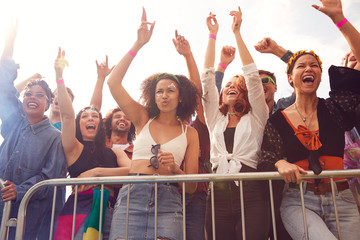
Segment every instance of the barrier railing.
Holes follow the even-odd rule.
[[[157,183],[167,182],[172,183],[182,183],[183,193],[185,188],[185,182],[210,182],[212,205],[212,228],[214,239],[215,239],[214,199],[213,190],[213,183],[219,181],[229,181],[234,180],[239,182],[240,192],[242,197],[242,187],[243,181],[250,180],[269,180],[271,215],[273,222],[274,239],[277,240],[276,232],[274,206],[272,191],[272,180],[282,180],[282,177],[276,172],[270,172],[248,173],[247,172],[235,174],[206,174],[184,175],[176,175],[166,176],[162,175],[146,176],[139,176],[105,177],[85,178],[55,179],[43,181],[35,185],[27,191],[22,200],[18,212],[16,232],[16,239],[23,239],[25,226],[26,210],[29,200],[34,193],[41,188],[47,186],[54,186],[53,211],[54,210],[56,195],[56,187],[67,185],[76,185],[75,190],[75,196],[74,213],[76,213],[77,185],[94,184],[101,185],[102,190],[105,185],[117,184],[154,182],[157,190]],[[360,170],[337,170],[335,171],[324,171],[319,175],[315,175],[312,171],[308,171],[308,175],[302,175],[303,179],[330,178],[336,216],[338,231],[341,240],[340,228],[335,197],[335,190],[333,178],[344,177],[360,177]],[[186,239],[186,226],[185,195],[183,195],[183,231],[184,239]],[[241,196],[240,200],[242,224],[243,229],[245,230],[244,206],[243,199]],[[302,189],[302,181],[300,185],[301,200],[304,217],[304,222],[306,222],[304,199],[304,193]],[[157,216],[157,198],[155,198],[155,223]],[[74,234],[75,214],[74,214],[72,240],[74,238]],[[308,239],[307,225],[304,224],[306,238]],[[51,225],[52,230],[54,214],[52,214]],[[99,232],[101,232],[101,224],[102,220],[100,215],[100,226]],[[103,195],[101,195],[101,207],[103,202]],[[245,239],[245,231],[243,232],[243,239]],[[156,223],[155,225],[155,237],[156,235]],[[50,233],[49,239],[51,239],[52,233]],[[100,234],[98,239],[101,239]],[[128,220],[128,212],[127,217]]]
[[[10,227],[14,226],[14,224],[10,224],[14,221],[10,219],[9,219],[11,211],[11,201],[8,201],[4,203],[3,213],[1,222],[0,231],[0,236],[2,240],[8,238],[8,234],[9,228]],[[2,189],[5,187],[4,184],[5,183],[1,178],[0,181],[0,188]]]

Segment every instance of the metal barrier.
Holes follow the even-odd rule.
[[[3,213],[1,222],[0,231],[0,236],[2,240],[8,238],[9,227],[13,227],[16,226],[16,220],[12,219],[9,219],[11,211],[11,201],[8,201],[4,203]],[[0,188],[2,189],[5,187],[4,184],[6,182],[1,179],[0,180]],[[15,225],[14,223],[15,220]]]
[[[243,235],[243,239],[245,240],[244,204],[242,191],[243,181],[250,180],[269,180],[271,215],[273,222],[274,239],[277,240],[276,232],[272,184],[272,180],[282,180],[282,177],[276,172],[270,172],[248,173],[247,172],[235,174],[203,174],[162,176],[164,175],[148,176],[139,176],[135,177],[131,176],[113,177],[82,178],[60,179],[55,179],[43,181],[35,185],[27,191],[22,200],[19,208],[16,231],[16,239],[23,239],[25,226],[26,209],[31,196],[39,189],[46,186],[54,186],[53,211],[55,206],[56,192],[57,186],[72,185],[76,185],[75,190],[74,216],[73,225],[72,240],[74,237],[74,231],[77,195],[77,186],[87,184],[98,184],[103,189],[105,185],[117,184],[155,182],[155,192],[157,189],[157,183],[167,182],[174,183],[182,183],[183,192],[185,188],[185,182],[210,182],[212,206],[212,213],[213,235],[215,240],[214,198],[213,191],[213,182],[222,181],[229,181],[234,180],[239,182],[240,192],[240,200]],[[360,177],[360,170],[337,170],[335,171],[324,171],[319,175],[315,175],[312,171],[308,171],[308,175],[302,175],[303,179],[330,178],[331,182],[332,194],[335,208],[337,225],[340,238],[341,239],[340,229],[336,203],[333,178],[344,177]],[[184,240],[186,237],[186,226],[185,218],[186,214],[185,207],[185,195],[183,194],[183,224]],[[304,216],[304,222],[306,222],[304,199],[304,195],[301,181],[300,187],[302,207]],[[157,214],[157,198],[155,198],[155,237],[157,230],[156,222]],[[306,239],[308,239],[307,225],[304,224]],[[52,230],[54,214],[52,214],[51,225]],[[100,226],[99,232],[101,232],[101,212],[100,215]],[[103,195],[101,195],[101,207],[103,202]],[[127,203],[129,205],[129,193]],[[52,233],[50,233],[49,239],[51,239]],[[128,211],[126,218],[128,222]],[[98,238],[101,239],[100,233]],[[127,237],[127,229],[126,231],[126,239]]]

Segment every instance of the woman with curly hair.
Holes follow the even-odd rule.
[[[130,167],[130,160],[124,152],[118,148],[110,149],[105,146],[105,131],[101,113],[95,107],[86,107],[79,111],[76,118],[70,97],[66,89],[63,77],[63,70],[66,63],[65,56],[65,52],[59,48],[58,56],[55,61],[55,67],[58,96],[58,101],[60,109],[62,124],[62,143],[66,159],[67,169],[71,178],[88,177],[93,177],[116,176],[127,175]],[[96,195],[99,188],[93,185],[83,185],[78,188],[79,193],[78,205],[80,209],[81,213],[77,218],[75,239],[82,239],[83,235],[87,229],[85,225],[85,217],[91,217],[96,215],[91,210],[96,201],[93,201],[93,195]],[[68,213],[72,210],[74,195],[71,195],[64,206],[62,213],[58,220],[55,239],[71,239],[71,222],[67,224]],[[113,208],[109,206],[103,213],[103,239],[108,239]],[[104,194],[110,206],[115,203],[115,195],[116,189],[112,186],[105,186]],[[76,213],[79,214],[79,208]],[[89,205],[84,203],[90,202]]]
[[[351,68],[331,66],[329,72],[331,90],[328,99],[318,98],[316,92],[321,81],[322,71],[322,63],[317,55],[312,51],[303,50],[295,53],[288,63],[287,70],[288,80],[295,90],[296,94],[296,102],[284,110],[279,110],[270,117],[265,129],[262,148],[261,165],[269,170],[277,170],[286,183],[280,209],[282,220],[285,227],[293,239],[304,239],[305,234],[299,184],[302,180],[302,174],[307,174],[306,170],[312,170],[316,175],[325,170],[337,170],[344,169],[343,157],[344,153],[344,132],[350,130],[360,119],[356,118],[355,109],[360,103],[360,72]],[[345,178],[335,178],[334,182],[337,210],[336,214],[332,195],[330,179],[306,179],[303,184],[306,221],[309,239],[360,239],[360,219],[356,204]],[[322,0],[322,6],[313,5],[313,7],[328,16],[337,26],[347,41],[356,58],[360,58],[360,34],[344,16],[340,0]],[[339,219],[340,231],[338,231],[336,215]]]
[[[138,37],[130,51],[126,54],[114,69],[108,81],[111,93],[120,107],[129,119],[135,125],[136,137],[129,175],[137,176],[142,175],[163,175],[194,174],[198,172],[199,143],[197,133],[195,129],[184,124],[195,111],[197,103],[197,91],[194,85],[184,75],[174,75],[169,73],[155,74],[142,81],[142,89],[141,104],[133,100],[124,88],[122,82],[127,70],[138,51],[150,40],[155,23],[147,23],[145,10],[143,8],[142,21],[138,31]],[[183,219],[181,199],[176,183],[158,183],[157,197],[154,183],[125,184],[120,192],[114,214],[111,231],[111,239],[125,238],[127,228],[129,238],[136,239],[154,238],[159,239],[182,239],[182,223]],[[197,183],[186,182],[184,192],[193,193],[196,189]],[[155,236],[155,222],[154,203],[156,197],[158,203],[157,214],[157,236]],[[127,223],[126,219],[128,188],[130,192],[129,218]],[[182,171],[180,166],[184,160],[185,166]]]
[[[218,25],[214,14],[210,14],[207,19],[207,24],[209,31],[209,37],[204,66],[204,71],[201,78],[203,90],[203,103],[205,118],[209,131],[211,146],[211,160],[213,172],[217,174],[232,174],[244,172],[256,172],[257,165],[264,128],[269,115],[262,85],[258,70],[240,34],[240,27],[242,20],[242,14],[240,10],[229,12],[233,19],[232,29],[234,33],[243,67],[244,74],[232,77],[226,84],[219,95],[215,83],[214,59],[215,55],[215,44]],[[211,215],[211,207],[210,194],[208,197],[206,215],[206,232],[209,240],[215,238],[212,234],[212,217],[215,218],[215,227],[216,239],[241,239],[244,233],[247,239],[267,239],[270,218],[268,212],[269,205],[265,196],[263,182],[255,181],[244,181],[244,199],[245,229],[242,228],[239,185],[237,181],[214,182],[214,198],[215,216]],[[224,63],[218,64],[225,68]]]

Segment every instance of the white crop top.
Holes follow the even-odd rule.
[[[151,151],[152,146],[157,144],[152,137],[149,130],[149,124],[154,119],[150,119],[143,128],[140,133],[136,136],[136,140],[134,142],[134,146],[132,158],[132,161],[137,160],[150,159],[154,155]],[[183,125],[181,122],[182,133],[178,136],[165,143],[160,146],[160,150],[164,152],[169,152],[173,154],[175,163],[176,165],[180,166],[184,158],[187,146],[187,139],[186,134],[188,126],[185,126],[185,131]]]

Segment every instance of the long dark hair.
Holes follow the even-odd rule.
[[[88,106],[79,111],[79,113],[77,114],[75,122],[76,122],[76,137],[80,143],[84,144],[84,141],[81,133],[80,126],[80,120],[81,116],[85,111],[90,109],[91,110],[98,112],[100,121],[99,122],[97,134],[96,134],[94,142],[93,140],[93,145],[92,152],[98,152],[102,153],[105,148],[105,131],[101,113],[96,109],[94,107]]]

